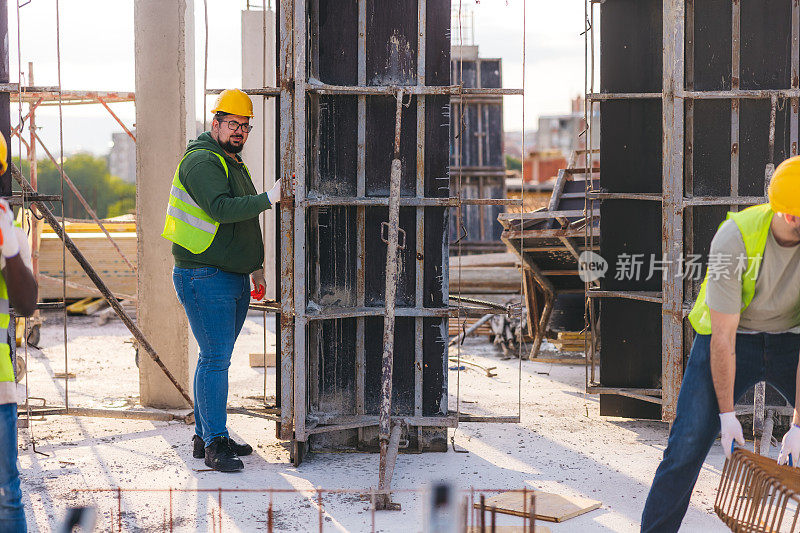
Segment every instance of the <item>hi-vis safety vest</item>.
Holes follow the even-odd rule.
[[[187,156],[193,153],[202,150],[210,152],[217,156],[225,169],[226,177],[229,177],[229,169],[222,155],[207,149],[200,149],[189,151],[179,163],[174,175],[167,210],[165,226],[161,236],[185,248],[194,254],[199,254],[206,250],[211,245],[220,224],[207,215],[203,210],[192,198],[181,183],[179,177],[180,166]]]
[[[742,235],[747,256],[747,269],[742,274],[741,303],[741,311],[745,310],[751,303],[755,294],[755,288],[774,213],[769,204],[761,204],[746,209],[740,212],[729,212],[725,220],[732,219],[736,224]],[[707,335],[712,334],[710,312],[706,299],[708,277],[708,271],[702,285],[698,298],[689,316],[689,320],[697,333]]]
[[[10,355],[10,346],[8,342],[8,330],[10,322],[10,312],[7,288],[2,272],[0,272],[0,387],[7,386],[2,382],[9,382],[13,384],[15,381],[14,371]]]

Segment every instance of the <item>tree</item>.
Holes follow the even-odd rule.
[[[90,206],[94,209],[100,219],[135,212],[136,187],[109,173],[107,159],[82,152],[67,158],[64,163],[64,170]],[[53,162],[47,159],[37,162],[38,192],[42,194],[61,194],[61,186],[60,173]],[[64,183],[64,216],[70,218],[89,219],[89,215],[69,188]],[[22,175],[28,178],[30,174],[28,160],[20,162],[16,157],[14,163],[21,167]],[[61,203],[53,202],[50,207],[56,216],[61,216]]]
[[[511,170],[522,170],[522,161],[519,159],[510,155],[505,155],[506,169]]]

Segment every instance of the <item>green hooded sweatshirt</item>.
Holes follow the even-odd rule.
[[[266,192],[258,194],[239,156],[234,159],[228,156],[208,132],[204,132],[195,140],[189,141],[186,152],[202,149],[187,156],[180,166],[179,179],[186,190],[199,206],[213,219],[220,223],[218,230],[209,248],[199,254],[195,254],[173,242],[172,251],[176,267],[185,268],[216,267],[227,272],[249,274],[263,267],[264,256],[262,236],[258,216],[263,211],[271,207]],[[218,157],[206,150],[212,151],[223,156],[228,166],[229,176],[226,177],[225,169]]]

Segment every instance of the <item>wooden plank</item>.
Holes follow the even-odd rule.
[[[484,268],[452,269],[450,273],[450,294],[461,294],[519,293],[521,286],[521,273],[516,267],[488,267]]]
[[[585,358],[581,357],[544,357],[536,356],[538,357],[530,358],[530,362],[536,362],[548,364],[580,365],[586,364]]]
[[[569,210],[547,211],[540,211],[529,213],[502,213],[498,216],[498,220],[502,221],[507,220],[513,222],[521,220],[536,220],[566,217],[584,217],[584,210],[580,210]]]
[[[519,263],[516,254],[505,252],[507,253],[492,253],[450,257],[450,265],[451,271],[460,268],[491,267],[515,266]]]
[[[570,497],[539,491],[534,491],[536,508],[536,519],[552,522],[561,522],[599,508],[603,504],[599,501],[575,496]],[[497,512],[521,517],[526,515],[525,510],[527,506],[522,492],[506,492],[486,499],[485,503],[486,507],[495,507]],[[480,504],[476,503],[474,508],[480,508]]]
[[[123,261],[103,233],[97,232],[78,232],[70,235],[77,246],[90,262],[103,280],[115,294],[124,294],[135,295],[137,291],[137,277]],[[45,228],[40,238],[39,271],[42,275],[58,279],[57,284],[42,279],[39,294],[41,299],[61,299],[63,287],[60,281],[62,277],[62,243],[55,234]],[[66,278],[68,282],[92,288],[92,283],[80,266],[71,255],[66,254]],[[135,263],[137,251],[137,240],[135,232],[126,231],[112,234],[123,253]],[[94,289],[84,290],[68,284],[66,294],[68,299],[89,297],[98,293]]]
[[[262,353],[249,353],[249,363],[251,368],[263,368],[266,360],[266,367],[276,367],[276,354],[274,350],[272,352]]]

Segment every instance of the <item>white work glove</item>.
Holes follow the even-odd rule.
[[[13,213],[6,199],[0,198],[0,255],[4,260],[18,255],[19,251],[19,241],[16,234],[16,227],[14,224]]]
[[[737,418],[734,411],[719,414],[721,425],[721,444],[726,458],[730,458],[732,452],[734,439],[740,446],[745,446],[742,427]]]
[[[276,181],[272,188],[266,193],[270,202],[273,205],[279,202],[281,197],[281,180],[279,177]]]
[[[254,288],[251,292],[251,297],[257,300],[262,300],[265,294],[266,282],[263,268],[251,273],[251,278]]]
[[[787,464],[790,466],[797,466],[800,455],[800,426],[793,424],[789,431],[784,435],[778,460],[778,464]]]

